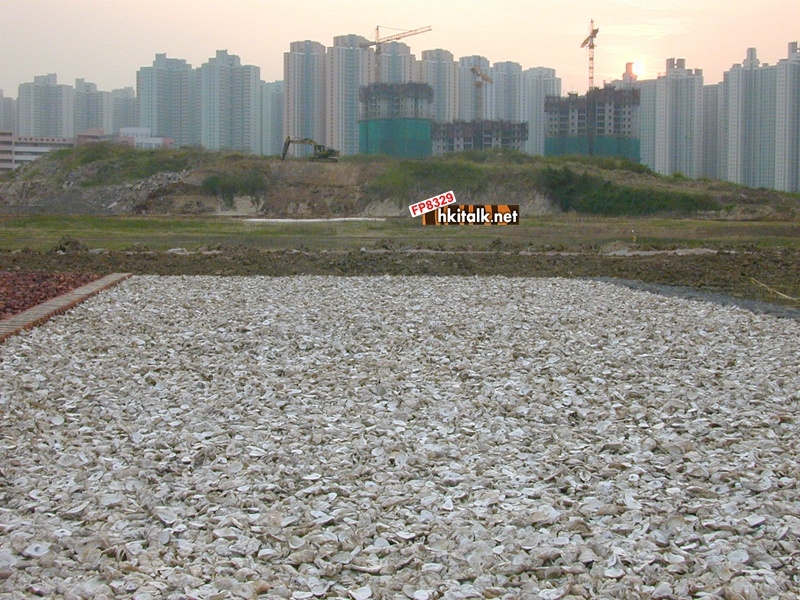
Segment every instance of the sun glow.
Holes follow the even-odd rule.
[[[632,72],[638,77],[636,78],[641,78],[644,74],[644,67],[642,61],[638,60],[633,63]]]

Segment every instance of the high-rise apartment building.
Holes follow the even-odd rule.
[[[474,68],[488,78],[492,78],[492,71],[488,58],[476,55],[459,58],[458,66],[459,103],[458,110],[458,119],[464,121],[491,119],[494,111],[494,85],[474,72]]]
[[[509,61],[494,63],[492,70],[492,76],[493,82],[491,86],[494,92],[494,110],[491,119],[506,121],[521,121],[521,108],[520,104],[522,88],[522,69],[519,63]]]
[[[327,49],[325,64],[326,145],[337,149],[344,155],[357,153],[359,147],[358,124],[360,110],[359,91],[361,87],[369,84],[372,76],[374,50],[361,46],[370,42],[363,37],[351,34],[335,37],[333,45]]]
[[[525,152],[534,155],[543,155],[545,150],[545,140],[547,132],[547,116],[545,110],[545,97],[550,96],[561,96],[561,79],[557,77],[554,69],[544,67],[529,68],[521,73],[520,97],[519,104],[520,113],[518,119],[523,122],[528,123],[528,138],[523,147]]]
[[[182,59],[167,58],[166,54],[157,54],[152,66],[140,68],[137,74],[137,110],[139,127],[149,128],[153,136],[171,138],[176,146],[188,146],[200,142],[196,124],[196,111],[195,74],[190,64]]]
[[[616,89],[612,83],[602,88],[593,88],[582,96],[571,92],[567,97],[551,96],[546,97],[545,105],[548,121],[548,130],[545,142],[545,155],[577,154],[622,157],[638,163],[640,159],[639,126],[639,89]]]
[[[284,88],[283,135],[295,138],[310,138],[321,144],[327,143],[325,120],[326,115],[325,62],[326,49],[321,43],[307,40],[291,42],[289,52],[284,53]],[[290,153],[296,156],[310,153],[308,146],[296,144],[290,147]]]
[[[112,115],[112,129],[108,132],[115,135],[119,133],[122,128],[137,127],[136,102],[136,94],[133,87],[126,87],[111,91]]]
[[[98,91],[96,84],[87,82],[83,79],[76,79],[75,85],[74,124],[75,133],[79,134],[91,129],[100,129],[105,133],[111,133],[113,129],[113,121],[112,98],[110,92]]]
[[[442,49],[422,51],[421,59],[416,66],[417,73],[415,79],[432,87],[434,92],[433,101],[433,120],[438,123],[452,122],[457,118],[459,101],[458,70],[458,65],[455,61],[452,53]]]
[[[0,92],[0,131],[16,133],[17,129],[16,103],[16,99],[8,97],[4,97],[2,89]]]
[[[380,66],[379,70],[381,83],[407,83],[413,81],[416,62],[415,56],[411,52],[409,46],[404,43],[394,41],[380,44],[379,52],[375,52],[375,60],[380,62]],[[370,79],[372,83],[375,79],[374,74]]]
[[[234,150],[257,154],[261,154],[262,128],[260,67],[242,64],[239,56],[230,54],[225,50],[218,50],[215,56],[198,68],[198,99],[200,143],[205,148],[213,150]]]
[[[788,46],[787,58],[779,60],[776,66],[776,113],[775,130],[776,134],[775,157],[775,176],[774,187],[780,191],[795,192],[800,191],[800,50],[797,42],[790,42]]]
[[[261,82],[262,137],[261,144],[261,154],[266,155],[277,155],[281,153],[284,140],[283,127],[284,81],[276,81],[271,83]]]
[[[701,69],[687,69],[684,59],[669,58],[666,62],[666,73],[654,80],[640,81],[640,127],[641,161],[660,174],[680,173],[688,177],[698,177],[702,174],[703,114],[703,77]]]
[[[724,171],[723,164],[723,138],[725,134],[725,126],[723,118],[723,84],[703,85],[703,138],[702,151],[703,159],[702,176],[711,179],[722,179]]]
[[[18,114],[18,131],[21,136],[53,138],[71,138],[75,136],[74,117],[75,91],[71,86],[57,83],[57,74],[49,74],[45,76],[36,76],[33,82],[20,84],[17,104]]]
[[[761,66],[754,48],[749,48],[744,62],[735,65],[724,74],[723,81],[719,86],[722,129],[721,143],[718,147],[721,166],[720,176],[725,180],[752,187],[775,187],[776,68],[767,65]]]

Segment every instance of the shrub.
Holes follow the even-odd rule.
[[[706,210],[714,210],[719,208],[716,202],[707,196],[682,192],[647,189],[622,186],[585,172],[578,173],[565,166],[560,169],[549,167],[542,169],[537,176],[537,186],[559,204],[562,210],[609,216],[634,215],[647,215],[657,213],[691,213]]]

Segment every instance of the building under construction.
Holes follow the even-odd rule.
[[[417,83],[374,83],[360,89],[361,117],[359,121],[359,152],[363,154],[380,154],[408,158],[417,158],[432,155],[431,135],[433,107],[433,88],[427,84]]]
[[[584,96],[572,93],[565,97],[549,96],[545,98],[545,107],[547,132],[545,140],[545,156],[573,154],[623,157],[635,162],[640,162],[639,117],[639,89],[618,89],[612,86],[607,86],[601,89],[593,88]]]
[[[522,151],[525,143],[528,138],[528,122],[520,122],[485,120],[475,120],[473,121],[457,121],[445,123],[435,123],[432,130],[433,144],[433,153],[437,155],[468,150],[498,149],[502,148]]]

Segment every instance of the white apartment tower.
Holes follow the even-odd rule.
[[[508,61],[493,64],[492,71],[493,82],[491,85],[494,92],[494,110],[491,119],[506,121],[521,121],[521,108],[520,104],[521,94],[521,79],[522,69],[519,63]]]
[[[118,134],[122,128],[137,127],[136,102],[136,93],[133,87],[126,87],[111,91],[112,113],[112,117],[113,127],[109,133]]]
[[[371,48],[364,48],[361,44],[369,44],[368,40],[361,36],[351,34],[335,37],[333,46],[328,48],[325,63],[326,131],[326,144],[339,150],[343,155],[356,154],[359,149],[358,122],[360,112],[359,89],[370,83],[372,75],[374,52]]]
[[[703,90],[703,159],[702,176],[712,179],[722,179],[724,173],[722,148],[726,129],[723,117],[723,83],[704,85]]]
[[[276,81],[271,83],[261,82],[261,104],[262,114],[261,118],[262,126],[261,154],[266,155],[277,155],[281,153],[284,140],[283,127],[284,81]]]
[[[137,110],[139,127],[149,128],[153,136],[171,138],[176,146],[187,146],[195,144],[199,141],[196,128],[195,77],[193,69],[185,60],[167,58],[166,54],[157,54],[152,66],[140,68],[137,74]]]
[[[667,175],[681,173],[688,177],[698,177],[702,174],[703,114],[703,77],[701,68],[692,70],[685,67],[685,60],[671,58],[666,61],[667,73],[653,80],[639,82],[640,90],[640,123],[641,161],[656,172]]]
[[[796,41],[788,44],[788,54],[786,59],[781,59],[776,66],[776,116],[775,131],[776,135],[775,156],[775,189],[790,192],[800,192],[800,50]]]
[[[518,120],[528,123],[528,139],[523,149],[526,153],[534,155],[543,155],[547,128],[547,115],[545,111],[545,96],[561,96],[561,79],[557,77],[555,69],[543,67],[538,67],[525,70],[521,74],[519,110],[520,110]]]
[[[230,54],[225,50],[218,50],[215,56],[198,68],[199,114],[200,143],[203,147],[213,150],[234,150],[257,154],[261,154],[261,91],[260,68],[250,65],[242,65],[239,56]]]
[[[434,92],[433,102],[434,120],[439,123],[452,122],[457,118],[459,99],[458,72],[458,65],[454,60],[453,54],[443,49],[422,51],[421,59],[417,65],[417,74],[415,78],[419,82],[428,84],[433,88]]]
[[[306,40],[291,43],[289,52],[284,53],[284,86],[283,135],[295,138],[308,138],[320,143],[327,143],[325,120],[326,97],[325,92],[325,46],[317,42]],[[289,150],[295,156],[307,154],[311,151],[308,146],[292,145]]]
[[[112,97],[110,92],[98,91],[96,84],[87,82],[83,79],[76,79],[75,86],[75,103],[74,128],[76,135],[91,129],[100,129],[105,133],[113,133],[113,114]]]
[[[722,118],[724,125],[719,147],[719,156],[722,168],[720,174],[723,179],[751,187],[774,187],[775,178],[776,98],[776,68],[765,65],[761,67],[754,48],[748,48],[746,59],[726,72],[720,85]]]
[[[491,119],[494,111],[494,89],[493,84],[486,81],[480,81],[479,76],[474,73],[472,69],[478,69],[487,77],[492,78],[493,73],[488,58],[476,55],[459,58],[458,67],[459,103],[457,119],[466,121]],[[480,114],[477,113],[479,104],[481,105]]]
[[[74,116],[75,90],[71,86],[57,83],[57,74],[49,74],[45,76],[36,76],[33,82],[20,84],[17,103],[18,113],[18,132],[20,136],[70,138],[75,136]]]
[[[4,91],[0,90],[0,131],[10,132],[15,134],[17,131],[17,115],[16,108],[17,104],[16,99],[2,96]]]
[[[416,61],[415,56],[411,54],[410,47],[404,43],[395,41],[380,44],[380,53],[375,53],[375,60],[380,60],[380,71],[381,83],[405,83],[413,81]],[[371,77],[370,82],[374,82],[375,78],[374,73]]]

